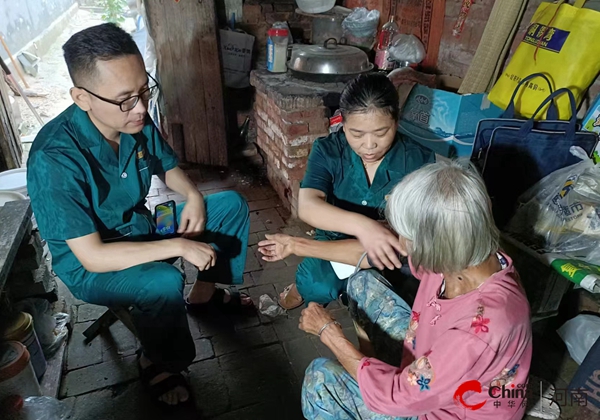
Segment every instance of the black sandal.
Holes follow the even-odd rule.
[[[166,408],[172,408],[179,407],[190,402],[192,399],[192,392],[188,383],[181,373],[173,374],[165,379],[155,384],[150,385],[150,382],[157,376],[168,371],[155,364],[153,364],[143,369],[139,363],[139,352],[138,354],[138,367],[140,379],[146,391],[152,400]],[[180,386],[186,389],[189,395],[188,400],[174,405],[170,405],[164,402],[159,400],[160,397]]]
[[[186,298],[185,302],[188,313],[193,314],[199,314],[204,313],[212,308],[219,310],[222,312],[232,314],[240,314],[255,310],[254,304],[243,305],[242,301],[242,297],[250,298],[250,296],[245,293],[241,293],[230,289],[226,289],[216,288],[211,298],[206,303],[189,303]],[[224,298],[227,293],[230,297],[229,302],[224,302]]]

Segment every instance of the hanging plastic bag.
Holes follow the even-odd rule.
[[[389,46],[390,59],[394,60],[401,63],[416,64],[420,63],[426,57],[426,51],[421,41],[414,35],[398,34],[394,38],[390,47]]]
[[[374,44],[380,17],[380,12],[377,10],[372,10],[370,11],[363,7],[359,8],[356,8],[342,21],[343,35],[346,39],[348,44],[356,46],[370,49]]]
[[[551,173],[523,194],[519,199],[520,206],[508,226],[508,231],[523,236],[547,252],[563,254],[600,266],[600,168],[581,151],[572,151],[585,159],[578,163]]]
[[[600,337],[600,317],[593,315],[581,314],[567,322],[557,330],[558,334],[565,343],[568,349],[570,355],[578,364],[582,363],[590,349]]]

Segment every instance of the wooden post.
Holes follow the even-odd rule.
[[[162,89],[165,119],[163,128],[169,142],[182,159],[192,163],[227,166],[227,144],[223,98],[221,64],[215,6],[214,0],[144,0],[149,29],[154,41],[158,63],[158,74]]]
[[[4,71],[0,70],[0,171],[17,168],[21,167],[22,159],[22,150],[18,130],[15,122],[12,116],[12,111],[8,93],[8,88],[5,79]]]

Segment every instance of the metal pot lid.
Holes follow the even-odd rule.
[[[291,58],[288,63],[288,67],[293,70],[307,73],[322,74],[358,74],[372,69],[373,65],[369,61],[366,53],[356,47],[336,44],[338,43],[333,37],[324,42],[324,46],[316,45],[293,45]]]

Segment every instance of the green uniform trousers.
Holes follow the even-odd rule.
[[[188,324],[183,296],[184,276],[177,268],[166,262],[150,262],[116,272],[98,273],[88,273],[70,289],[76,297],[90,303],[112,307],[117,306],[133,307],[131,314],[145,355],[154,363],[163,365],[168,370],[178,372],[186,368],[195,359],[195,348]],[[217,264],[208,271],[199,273],[198,279],[202,281],[237,284],[243,284],[243,274],[246,258],[249,227],[249,213],[247,204],[241,196],[234,192],[223,192],[205,197],[207,219],[206,232],[197,239],[213,245],[217,254]],[[178,216],[184,207],[182,203],[178,208]]]

